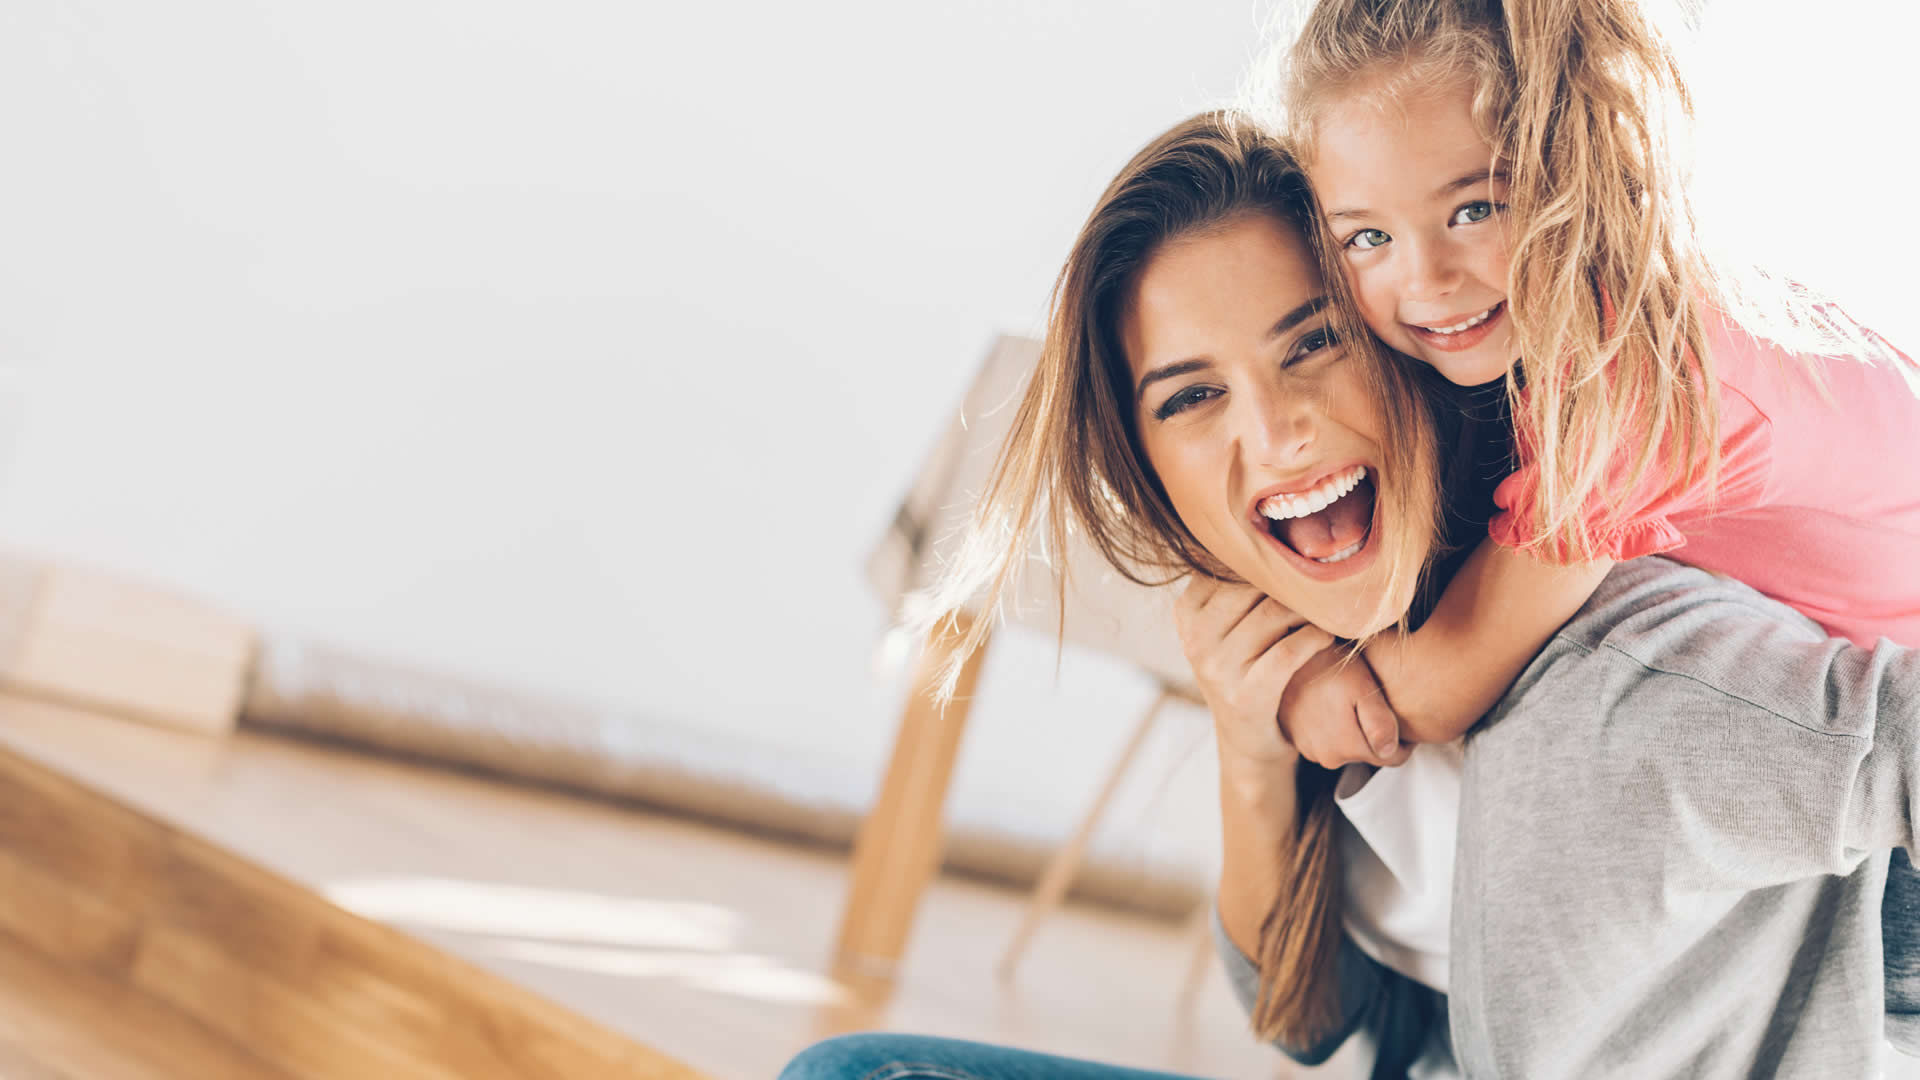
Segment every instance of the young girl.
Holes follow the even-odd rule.
[[[1378,637],[1364,651],[1403,733],[1420,742],[1452,740],[1476,722],[1617,561],[1658,553],[1739,579],[1801,610],[1838,637],[1920,644],[1920,385],[1910,360],[1836,311],[1790,295],[1768,307],[1704,255],[1695,239],[1668,121],[1686,114],[1687,91],[1671,50],[1640,4],[1625,0],[1321,0],[1286,56],[1285,106],[1327,230],[1361,314],[1378,338],[1462,387],[1504,381],[1512,410],[1517,469],[1499,485],[1491,528],[1417,633]],[[1357,665],[1295,696],[1282,721],[1303,754],[1322,763],[1398,761],[1394,717],[1369,704],[1374,687]],[[1366,528],[1334,504],[1282,506],[1276,528],[1302,555],[1331,562]],[[1920,880],[1899,856],[1884,909],[1889,956],[1911,951]],[[1920,996],[1888,967],[1889,1033],[1907,1049]]]

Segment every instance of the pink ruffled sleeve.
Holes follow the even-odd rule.
[[[1641,491],[1636,509],[1624,515],[1589,514],[1583,528],[1594,553],[1618,561],[1675,550],[1685,544],[1685,537],[1668,516],[1678,501],[1664,493],[1648,497]],[[1502,546],[1520,548],[1533,542],[1537,534],[1532,527],[1538,499],[1538,466],[1530,463],[1506,478],[1495,490],[1494,501],[1499,510],[1489,523],[1489,536]],[[1665,486],[1664,465],[1656,465],[1640,487],[1648,489]],[[1555,560],[1565,561],[1569,554],[1556,547],[1548,547]]]
[[[1637,485],[1625,483],[1632,458],[1624,453],[1612,463],[1612,481],[1590,501],[1584,532],[1594,553],[1618,561],[1673,551],[1686,544],[1686,529],[1710,516],[1752,506],[1762,501],[1771,470],[1771,423],[1745,394],[1723,382],[1721,386],[1720,446],[1721,460],[1717,486],[1710,488],[1704,475],[1689,483],[1675,484],[1669,477],[1670,458],[1657,458]],[[1534,523],[1539,502],[1539,466],[1530,460],[1500,484],[1493,495],[1498,511],[1489,523],[1489,536],[1504,547],[1523,547],[1535,541]],[[1548,544],[1544,552],[1555,561],[1571,561],[1574,556],[1560,545]]]

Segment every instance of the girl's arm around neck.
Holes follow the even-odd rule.
[[[1606,558],[1561,567],[1483,539],[1445,590],[1427,621],[1415,633],[1385,632],[1368,643],[1364,654],[1399,720],[1402,742],[1444,742],[1461,736],[1502,698],[1511,684],[1559,628],[1583,606],[1614,564]]]

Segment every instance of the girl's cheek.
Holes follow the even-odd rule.
[[[1391,298],[1356,289],[1356,303],[1363,321],[1376,336],[1389,340],[1396,329],[1395,321],[1391,316],[1393,309]]]
[[[1382,316],[1392,311],[1391,297],[1386,295],[1387,285],[1376,276],[1367,274],[1363,269],[1349,266],[1346,271],[1349,288],[1362,317],[1376,333],[1381,333],[1382,325],[1392,321]]]

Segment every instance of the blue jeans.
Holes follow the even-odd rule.
[[[780,1080],[1192,1080],[1172,1074],[1121,1067],[960,1040],[904,1034],[876,1033],[841,1036],[818,1043],[799,1054],[780,1074]]]
[[[1905,1054],[1920,1056],[1920,877],[1906,849],[1896,849],[1892,854],[1882,912],[1885,1000],[1887,1015],[1886,1034],[1892,1044]]]

